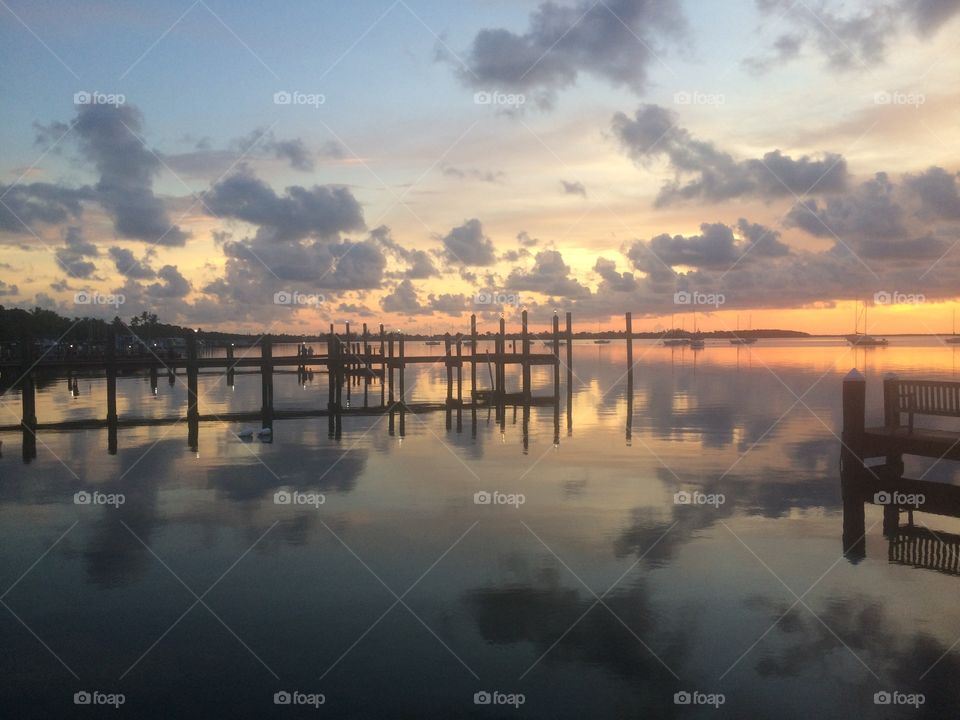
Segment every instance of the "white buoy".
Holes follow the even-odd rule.
[[[263,440],[268,440],[272,439],[272,429],[268,427],[267,428],[263,428],[257,433],[259,438]]]
[[[237,433],[237,437],[243,440],[251,440],[254,435],[254,431],[249,428],[244,428]]]

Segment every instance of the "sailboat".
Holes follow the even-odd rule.
[[[441,341],[437,339],[433,339],[432,337],[425,341],[425,345],[432,346],[436,346],[441,344]],[[432,331],[432,328],[428,328],[428,331]]]
[[[746,345],[753,344],[757,342],[757,338],[753,337],[743,337],[739,336],[739,314],[737,317],[737,334],[734,338],[730,339],[730,343],[734,345]],[[752,327],[752,318],[750,324]]]
[[[691,349],[696,350],[705,348],[705,342],[697,328],[696,321],[696,314],[694,311],[694,333],[689,345]]]
[[[887,346],[890,342],[885,338],[876,338],[868,334],[859,332],[859,312],[855,303],[855,332],[851,335],[846,335],[846,339],[852,346],[861,347],[868,347]],[[863,311],[865,331],[867,324],[867,306],[865,302]]]
[[[609,344],[611,340],[607,339],[599,338],[594,340],[594,344],[599,344],[597,345],[605,344]],[[598,320],[598,335],[600,331],[600,323]]]
[[[690,339],[686,337],[672,337],[670,338],[665,338],[662,342],[663,346],[671,347],[684,346],[690,344]],[[675,328],[673,315],[671,315],[671,326],[669,332],[673,332]]]
[[[951,344],[960,344],[960,337],[956,333],[956,312],[954,309],[953,314],[953,327],[952,336],[945,339],[945,342]]]

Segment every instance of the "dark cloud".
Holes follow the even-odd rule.
[[[394,240],[387,226],[380,226],[371,231],[371,238],[379,242],[396,257],[408,265],[407,269],[403,271],[402,276],[413,279],[422,279],[440,275],[439,271],[436,269],[430,256],[426,251],[406,248]]]
[[[214,185],[205,196],[205,204],[210,211],[220,216],[234,218],[260,226],[260,232],[276,241],[298,240],[309,237],[331,238],[345,231],[364,229],[362,209],[348,188],[316,185],[310,188],[291,186],[286,189],[284,195],[279,196],[265,183],[248,172],[239,172]]]
[[[523,290],[537,292],[553,296],[563,296],[571,298],[582,297],[589,294],[589,290],[581,284],[574,278],[570,277],[570,267],[563,261],[562,254],[555,250],[542,250],[536,254],[533,269],[525,271],[518,268],[511,271],[506,281],[507,288],[513,290]]]
[[[488,266],[494,264],[496,259],[493,243],[490,238],[484,235],[482,225],[476,218],[465,221],[463,225],[453,228],[442,240],[446,260],[451,263],[472,266]]]
[[[429,295],[426,303],[421,303],[417,292],[412,283],[409,279],[404,279],[389,293],[381,299],[380,304],[384,311],[410,316],[419,315],[431,315],[436,312],[445,314],[460,315],[466,310],[467,298],[461,294],[453,294]]]
[[[747,69],[756,72],[764,72],[793,60],[807,47],[817,50],[832,70],[866,69],[884,62],[887,58],[889,46],[911,28],[920,37],[929,37],[960,12],[960,0],[899,0],[871,2],[851,13],[844,13],[842,3],[824,0],[814,3],[796,3],[789,0],[755,0],[762,15],[775,17],[777,27],[785,20],[793,24],[789,32],[778,35],[769,54],[747,58],[743,63]]]
[[[931,167],[925,172],[915,176],[911,176],[906,179],[906,185],[919,199],[924,216],[929,218],[947,220],[960,220],[960,194],[957,179],[959,174],[952,174],[939,167]]]
[[[85,279],[90,277],[96,269],[95,264],[87,259],[98,256],[98,249],[96,245],[85,240],[79,227],[71,226],[65,231],[64,247],[56,249],[56,258],[58,263],[70,277]]]
[[[14,284],[12,285],[0,280],[0,297],[7,296],[14,296],[19,294],[18,286]]]
[[[886,173],[881,172],[845,194],[834,196],[821,203],[812,198],[796,204],[789,212],[784,221],[786,226],[799,228],[817,237],[831,238],[865,258],[923,258],[938,257],[945,249],[943,242],[933,237],[927,228],[912,230],[908,222],[909,214],[898,199],[901,190],[891,181]],[[938,168],[933,168],[922,175],[907,179],[906,185],[918,195],[923,206],[939,217],[950,210],[948,185],[942,181],[951,177]]]
[[[133,279],[151,279],[156,277],[156,273],[149,265],[147,256],[141,260],[136,259],[132,251],[128,249],[114,246],[109,248],[108,252],[115,265],[117,272],[125,277]]]
[[[578,195],[585,198],[587,197],[587,192],[585,186],[580,182],[575,181],[571,182],[560,180],[564,194],[569,194]]]
[[[771,198],[812,193],[829,193],[842,191],[846,187],[848,175],[846,161],[839,155],[828,153],[819,159],[805,156],[795,159],[776,150],[767,153],[760,159],[739,160],[710,142],[697,139],[687,130],[679,126],[675,114],[661,106],[647,104],[640,106],[633,118],[618,112],[612,120],[613,131],[625,152],[638,164],[644,164],[661,156],[668,158],[676,178],[662,187],[656,201],[657,206],[664,206],[678,201],[693,200],[716,202],[744,196]]]
[[[701,234],[689,236],[661,234],[646,242],[638,240],[628,248],[627,254],[637,269],[649,271],[652,261],[658,259],[665,266],[685,266],[709,269],[727,269],[748,256],[754,259],[766,256],[775,257],[789,254],[789,247],[779,240],[779,233],[763,226],[740,219],[736,227],[731,227],[721,223],[702,223]],[[740,237],[735,237],[735,229]]]
[[[633,274],[628,272],[619,273],[616,269],[616,262],[599,256],[595,264],[594,270],[602,279],[606,283],[610,290],[621,292],[629,292],[637,289],[637,281]]]
[[[146,289],[146,293],[150,298],[161,300],[173,298],[181,298],[189,294],[191,288],[190,284],[178,270],[176,266],[165,265],[156,272],[156,276],[161,282],[149,285]]]
[[[189,235],[171,223],[163,203],[152,191],[153,180],[161,166],[160,162],[145,146],[140,137],[142,118],[140,112],[131,105],[90,104],[81,106],[74,124],[82,152],[98,169],[100,176],[96,189],[98,201],[113,218],[115,231],[121,236],[163,245],[182,246]]]
[[[685,24],[679,0],[613,0],[603,3],[582,0],[572,5],[562,6],[553,2],[543,2],[531,15],[528,29],[522,35],[503,28],[486,28],[477,33],[465,58],[465,67],[459,71],[460,80],[473,87],[506,90],[540,91],[548,94],[575,83],[582,72],[638,93],[646,88],[648,67],[664,52],[662,40],[677,40],[684,33]]]
[[[501,183],[506,174],[502,171],[481,170],[476,168],[459,168],[452,166],[443,166],[442,171],[445,176],[452,177],[458,179],[470,179],[490,183]]]
[[[56,224],[79,218],[83,209],[81,201],[95,199],[96,193],[90,188],[72,189],[48,183],[38,183],[22,185],[0,185],[0,230],[15,233],[35,233],[32,226],[36,223]]]
[[[527,231],[521,231],[517,236],[517,240],[520,245],[525,248],[533,247],[539,244],[539,239],[531,237]]]

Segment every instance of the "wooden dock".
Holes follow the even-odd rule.
[[[865,557],[865,506],[871,504],[883,507],[883,532],[890,542],[888,560],[958,575],[958,538],[914,526],[914,513],[960,518],[960,488],[943,483],[904,478],[903,455],[914,455],[946,460],[960,460],[960,431],[926,428],[916,425],[916,417],[943,417],[960,419],[960,383],[928,380],[903,380],[892,374],[885,376],[883,390],[884,426],[866,427],[866,380],[857,370],[852,370],[843,381],[843,423],[841,457],[841,484],[843,500],[843,553],[854,563]],[[907,525],[900,525],[903,513],[907,516]]]
[[[462,412],[470,412],[475,426],[476,412],[494,410],[498,424],[505,425],[507,408],[523,408],[525,423],[531,407],[554,407],[556,442],[559,438],[560,365],[566,365],[568,430],[572,429],[572,316],[566,312],[566,326],[561,333],[558,315],[554,313],[549,353],[534,353],[526,310],[522,312],[520,332],[508,337],[503,317],[496,333],[480,338],[475,314],[471,316],[469,334],[445,334],[443,355],[407,355],[407,339],[401,332],[386,332],[382,323],[374,335],[365,322],[360,333],[351,331],[349,322],[339,334],[331,323],[324,353],[312,354],[302,344],[295,355],[274,356],[272,339],[267,335],[259,341],[260,356],[237,356],[232,346],[226,348],[226,357],[199,357],[195,332],[185,333],[185,358],[162,357],[153,351],[142,357],[117,356],[114,338],[110,337],[103,358],[53,358],[35,354],[30,338],[22,338],[20,359],[0,361],[0,370],[7,386],[20,389],[22,409],[20,424],[0,426],[0,431],[23,431],[23,459],[35,458],[37,431],[108,428],[110,453],[116,452],[118,427],[171,424],[187,420],[189,446],[196,447],[198,422],[259,420],[264,428],[272,429],[274,419],[328,417],[331,437],[340,437],[342,416],[389,414],[391,433],[398,415],[401,436],[404,432],[405,414],[446,411],[448,429],[455,412],[458,432],[462,429]],[[44,422],[36,416],[36,378],[43,373],[83,373],[106,377],[105,417],[88,420]],[[187,400],[184,414],[165,418],[119,417],[117,410],[117,377],[141,373],[149,374],[152,391],[156,392],[160,374],[165,373],[171,385],[186,380]],[[261,378],[261,406],[259,412],[200,413],[199,374],[225,375],[228,385],[233,386],[236,374],[257,373]],[[305,378],[316,371],[328,375],[328,396],[326,406],[303,410],[286,410],[277,407],[274,398],[274,375],[294,372]],[[446,397],[442,400],[412,403],[406,397],[406,367],[442,363],[446,371]],[[530,374],[533,366],[554,366],[552,395],[535,395]],[[506,369],[511,365],[520,367],[520,388],[509,390]],[[493,344],[493,351],[477,351],[481,340]],[[469,368],[469,389],[465,399],[464,369]],[[562,340],[566,340],[566,363],[561,358]],[[489,375],[489,386],[481,387],[482,374]]]

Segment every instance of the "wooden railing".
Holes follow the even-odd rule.
[[[960,417],[960,382],[921,380],[902,380],[895,378],[887,378],[884,382],[885,425],[890,428],[901,427],[900,414],[908,414],[908,431],[913,432],[915,415],[923,415],[947,417]]]

